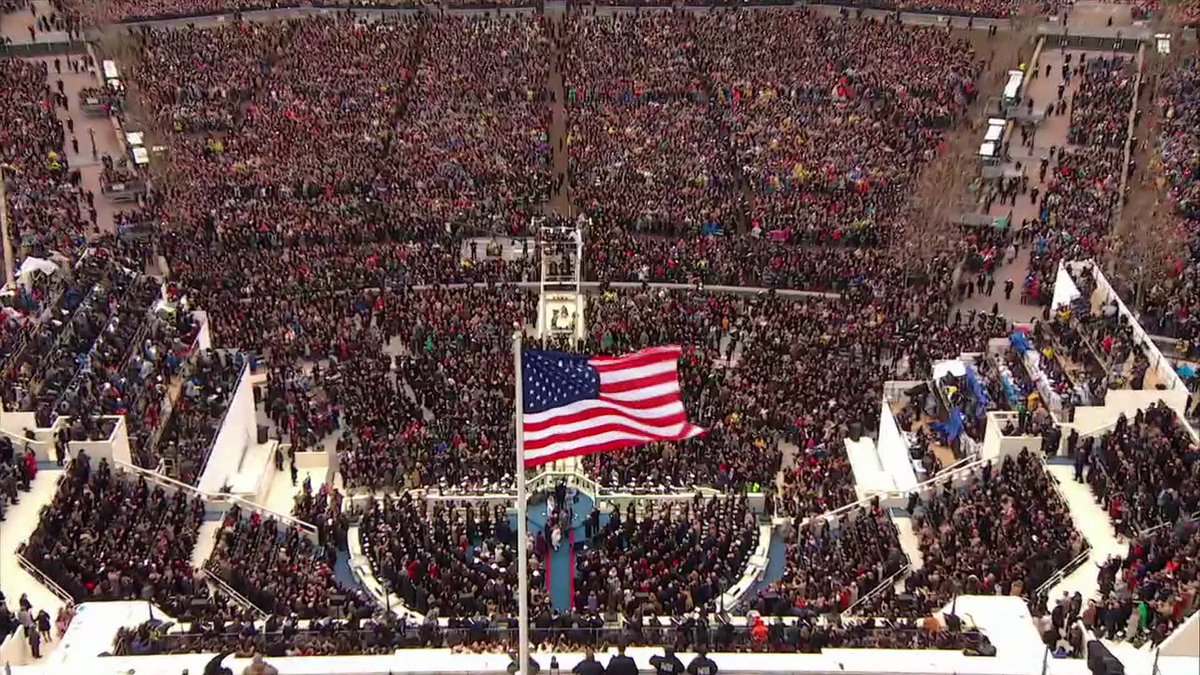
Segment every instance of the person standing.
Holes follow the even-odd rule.
[[[34,659],[40,659],[41,636],[39,632],[36,628],[31,629],[27,627],[24,629],[29,643],[32,655]]]
[[[712,660],[707,657],[706,649],[702,647],[697,647],[697,655],[689,664],[687,668],[688,675],[716,675],[718,672],[718,667]]]
[[[623,643],[617,646],[618,653],[611,658],[605,670],[606,675],[638,675],[638,668],[634,660],[625,654],[626,647]]]
[[[650,658],[650,666],[654,668],[657,675],[680,675],[685,672],[684,666],[675,654],[673,648],[669,647],[664,647],[664,656],[655,655]]]
[[[604,675],[605,669],[602,665],[595,660],[592,648],[588,647],[585,654],[585,658],[573,667],[572,672],[576,675]]]

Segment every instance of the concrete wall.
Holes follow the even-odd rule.
[[[217,492],[237,473],[247,451],[256,441],[256,417],[250,371],[247,363],[243,366],[243,370],[201,475],[199,487],[202,492]]]
[[[118,461],[128,464],[132,463],[131,453],[124,416],[107,416],[102,419],[116,420],[116,424],[108,439],[97,441],[69,441],[68,446],[69,455],[73,458],[81,451],[86,451],[93,461],[106,458],[109,462]]]

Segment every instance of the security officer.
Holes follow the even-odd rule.
[[[657,675],[682,675],[685,671],[683,664],[674,653],[673,647],[664,647],[664,656],[655,655],[650,658],[650,666],[654,668]]]

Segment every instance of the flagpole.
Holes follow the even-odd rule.
[[[518,540],[517,544],[518,560],[519,645],[518,652],[518,674],[528,675],[529,651],[528,566],[526,545],[527,541],[526,492],[524,460],[523,419],[523,385],[521,355],[522,336],[520,330],[513,333],[513,345],[515,396],[515,428]]]

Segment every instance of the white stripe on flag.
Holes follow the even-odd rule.
[[[536,413],[524,415],[524,424],[543,422],[559,417],[567,416],[597,408],[604,408],[623,413],[636,418],[658,418],[683,411],[682,401],[674,401],[670,403],[650,408],[636,408],[623,406],[618,403],[596,399],[584,399],[567,405]],[[525,435],[529,438],[530,434]]]

